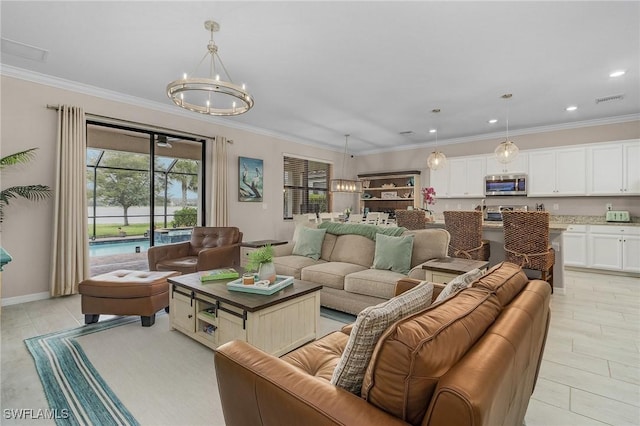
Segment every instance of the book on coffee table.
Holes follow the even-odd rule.
[[[200,280],[201,282],[238,278],[240,273],[233,268],[221,268],[217,269],[199,272],[200,276]]]

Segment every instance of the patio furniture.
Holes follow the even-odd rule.
[[[242,234],[237,227],[194,227],[190,241],[151,247],[147,252],[150,271],[178,271],[184,274],[224,267],[240,266],[240,245],[242,241]]]
[[[85,324],[98,322],[100,314],[119,315],[141,315],[142,326],[147,327],[152,326],[155,322],[155,313],[162,309],[168,310],[169,304],[169,289],[167,278],[181,274],[175,271],[161,272],[118,270],[90,278],[81,282],[78,289],[81,296],[81,306],[82,312],[85,316]]]

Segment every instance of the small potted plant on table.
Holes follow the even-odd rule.
[[[269,280],[270,283],[274,283],[276,279],[276,271],[273,262],[274,248],[270,245],[265,245],[265,246],[257,249],[249,253],[248,260],[246,267],[247,271],[258,271],[258,280]]]

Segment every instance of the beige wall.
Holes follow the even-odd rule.
[[[522,150],[634,139],[640,138],[640,121],[629,122],[560,130],[514,136],[510,138]],[[527,205],[532,208],[541,203],[554,215],[604,215],[606,203],[612,203],[615,210],[629,210],[633,216],[640,216],[640,197],[556,197],[540,198],[518,197],[490,197],[485,200],[487,205],[513,204],[518,205]],[[358,173],[366,173],[399,170],[421,170],[421,186],[429,186],[429,170],[426,166],[426,160],[433,147],[429,147],[400,151],[367,155],[358,158]],[[494,138],[492,139],[480,139],[459,144],[441,145],[440,149],[449,158],[471,155],[490,154],[503,139]],[[439,199],[434,206],[430,206],[436,214],[448,209],[457,210],[468,210],[479,204],[481,199]],[[553,204],[557,204],[558,210],[553,210]]]
[[[229,146],[229,190],[231,225],[239,227],[243,232],[245,241],[275,238],[287,239],[293,234],[293,223],[282,220],[282,153],[314,158],[341,165],[343,153],[312,147],[200,120],[108,100],[3,76],[1,82],[1,138],[0,155],[6,155],[32,147],[39,147],[36,159],[28,164],[3,171],[1,184],[3,188],[18,184],[54,184],[56,129],[57,112],[46,108],[47,104],[57,105],[66,104],[83,107],[87,113],[163,127],[212,137],[220,134],[235,142]],[[2,299],[48,292],[50,268],[51,229],[53,218],[53,201],[49,200],[35,204],[19,199],[5,210],[6,218],[1,228],[0,243],[14,258],[2,274]],[[264,203],[241,203],[237,201],[238,170],[238,156],[264,159],[265,183]],[[334,209],[342,210],[348,206],[356,207],[357,199],[351,195],[335,195]],[[212,168],[211,159],[207,158],[207,167]]]
[[[1,137],[0,152],[2,156],[32,147],[38,147],[37,158],[25,166],[12,168],[2,173],[2,188],[18,184],[38,183],[53,186],[55,165],[56,113],[46,108],[47,104],[65,104],[81,106],[89,113],[208,136],[222,135],[235,142],[229,147],[229,186],[231,224],[240,228],[244,233],[246,241],[272,238],[289,239],[293,232],[293,224],[282,220],[282,157],[284,153],[333,162],[339,172],[342,168],[342,152],[326,150],[281,139],[223,126],[215,123],[100,98],[3,76],[1,82]],[[2,274],[2,298],[15,298],[48,292],[53,203],[49,200],[35,204],[18,199],[6,211],[6,219],[1,228],[0,243],[14,258]],[[553,146],[636,138],[640,137],[638,122],[518,136],[517,143],[522,149],[544,146]],[[344,170],[356,170],[360,173],[417,169],[426,172],[425,161],[431,148],[426,148],[357,157]],[[265,173],[265,186],[264,203],[241,203],[237,201],[237,187],[238,181],[237,156],[244,156],[264,159]],[[559,214],[602,214],[606,197],[589,198],[588,197],[554,199],[560,206]],[[449,157],[492,152],[498,140],[478,141],[442,147]],[[357,206],[357,196],[346,194],[334,194],[334,211]],[[613,200],[615,208],[632,210],[634,215],[640,215],[638,197]],[[477,200],[440,200],[436,211],[443,210],[446,203],[451,203],[450,208],[456,208],[459,201],[464,209]],[[550,199],[543,200],[523,199],[522,203],[533,204],[538,202],[551,203]],[[428,183],[428,179],[422,179],[422,187]],[[207,167],[211,167],[211,159],[207,158]]]

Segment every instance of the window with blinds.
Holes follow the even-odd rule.
[[[284,156],[284,164],[283,168],[284,178],[284,196],[283,215],[284,219],[292,219],[293,215],[300,214],[324,212],[331,211],[329,192],[329,184],[331,168],[331,164],[294,157]]]

